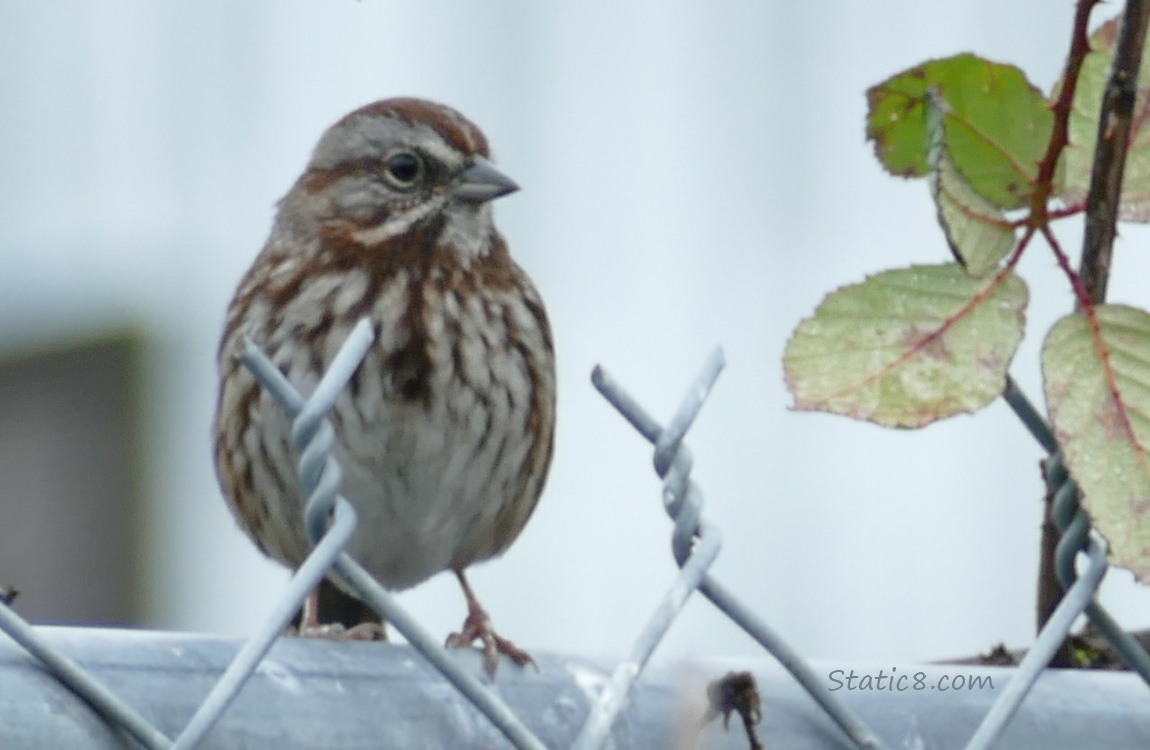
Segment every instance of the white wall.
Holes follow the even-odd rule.
[[[863,138],[866,87],[923,59],[968,49],[1023,66],[1044,89],[1059,75],[1073,4],[1032,0],[963,2],[688,3],[344,2],[121,2],[4,3],[0,22],[0,349],[129,320],[150,330],[159,344],[151,361],[148,547],[142,558],[153,590],[148,624],[167,628],[245,633],[276,594],[285,577],[249,548],[220,501],[208,456],[215,338],[233,285],[265,239],[273,204],[294,179],[321,129],[354,106],[397,93],[438,98],[463,110],[487,130],[501,164],[525,189],[498,205],[500,223],[545,295],[556,328],[561,368],[558,448],[549,489],[527,533],[504,559],[476,570],[475,583],[500,628],[525,646],[612,656],[624,653],[672,574],[668,532],[646,447],[588,385],[590,368],[601,361],[659,415],[669,414],[706,351],[721,342],[730,363],[690,439],[710,518],[726,536],[716,573],[804,653],[825,658],[921,659],[976,652],[1000,641],[1022,646],[1031,635],[1040,502],[1039,451],[1003,405],[918,432],[893,432],[835,417],[789,412],[779,361],[788,332],[831,289],[886,267],[946,258],[924,184],[899,182],[882,173]],[[1042,328],[1072,304],[1048,254],[1036,246],[1022,267],[1032,284],[1031,331],[1014,372],[1035,399],[1041,394],[1036,355]],[[695,601],[661,653],[678,656],[755,653],[753,644],[703,604]],[[443,578],[403,597],[428,625],[443,633],[459,625],[464,605],[452,581]],[[1129,626],[1150,624],[1150,597],[1124,583],[1107,597]],[[1144,303],[1133,256],[1120,249],[1112,298]]]

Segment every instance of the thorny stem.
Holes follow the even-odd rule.
[[[1119,417],[1129,433],[1133,435],[1133,428],[1129,426],[1131,421],[1126,409],[1124,401],[1116,386],[1117,377],[1114,372],[1108,351],[1103,343],[1103,333],[1095,304],[1082,276],[1071,274],[1076,294],[1080,299],[1085,298],[1091,302],[1083,307],[1083,311],[1088,321],[1109,388]],[[1055,251],[1056,256],[1061,267],[1070,274],[1069,263],[1056,238],[1048,227],[1043,227],[1042,231],[1047,241]]]
[[[1040,163],[1028,219],[1031,232],[1041,227],[1043,235],[1050,244],[1059,264],[1078,292],[1081,283],[1048,227],[1052,217],[1048,204],[1054,188],[1054,180],[1059,160],[1069,141],[1069,121],[1083,63],[1090,51],[1089,28],[1090,15],[1098,0],[1077,0],[1069,50],[1062,78],[1062,87],[1052,109],[1054,120],[1051,135],[1044,158]],[[1055,554],[1061,534],[1053,521],[1052,508],[1053,488],[1048,487],[1043,507],[1044,521],[1041,528],[1040,559],[1036,603],[1037,628],[1039,632],[1054,611],[1062,595],[1062,588],[1056,576]],[[1058,650],[1051,661],[1051,666],[1068,666],[1071,656],[1070,646],[1067,640]]]
[[[1048,202],[1053,191],[1054,177],[1061,154],[1069,142],[1069,122],[1081,68],[1086,56],[1090,51],[1088,25],[1091,12],[1099,0],[1079,0],[1076,9],[1070,47],[1063,76],[1063,85],[1058,98],[1052,107],[1054,121],[1046,152],[1039,166],[1034,192],[1031,198],[1030,215],[1029,219],[1031,226],[1045,225],[1048,220]]]
[[[1089,51],[1088,16],[1097,0],[1079,0],[1072,41],[1064,78],[1064,87],[1055,106],[1055,125],[1047,155],[1043,162],[1031,212],[1032,221],[1037,221],[1061,268],[1071,281],[1077,300],[1077,307],[1087,316],[1096,341],[1102,340],[1095,307],[1105,301],[1127,151],[1132,127],[1138,75],[1150,12],[1150,3],[1145,0],[1128,0],[1112,65],[1111,75],[1103,96],[1090,185],[1085,207],[1086,212],[1082,254],[1078,274],[1071,268],[1069,260],[1049,228],[1045,204],[1053,184],[1054,168],[1067,139],[1069,114],[1082,61]],[[1038,625],[1043,626],[1061,595],[1060,587],[1052,585],[1055,565],[1045,557],[1053,553],[1059,534],[1050,516],[1054,488],[1048,486],[1042,535],[1043,558],[1039,576]],[[1069,646],[1066,642],[1051,662],[1051,666],[1069,666]]]
[[[1048,226],[1043,226],[1042,231],[1046,240],[1054,250],[1060,266],[1070,275],[1076,294],[1080,300],[1087,300],[1086,304],[1082,305],[1082,310],[1088,321],[1104,371],[1105,379],[1109,386],[1114,403],[1121,421],[1132,435],[1133,429],[1129,427],[1130,419],[1126,410],[1124,401],[1117,389],[1115,376],[1108,352],[1103,343],[1103,333],[1095,305],[1102,300],[1095,301],[1082,276],[1070,271],[1068,259]]]
[[[1055,235],[1048,225],[1042,225],[1039,229],[1053,253],[1060,268],[1067,276],[1070,281],[1073,291],[1081,306],[1085,308],[1087,314],[1093,316],[1093,305],[1091,301],[1091,296],[1081,276],[1073,270],[1069,258],[1062,248]],[[1083,300],[1086,304],[1082,305]]]

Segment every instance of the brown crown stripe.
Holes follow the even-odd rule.
[[[490,157],[489,145],[485,136],[478,128],[460,113],[446,106],[414,98],[393,98],[376,102],[365,106],[346,115],[337,125],[361,116],[394,116],[399,117],[410,123],[421,123],[429,125],[435,130],[453,147],[465,154],[477,154],[486,158]]]

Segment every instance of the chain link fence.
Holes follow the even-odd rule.
[[[309,497],[304,523],[315,548],[260,626],[231,657],[227,641],[160,634],[138,634],[32,627],[0,600],[0,629],[27,654],[20,658],[0,639],[0,748],[71,747],[68,732],[78,732],[89,746],[187,750],[210,747],[407,747],[510,746],[520,750],[722,746],[884,748],[990,748],[1006,734],[1012,747],[1137,747],[1150,743],[1150,706],[1141,684],[1150,684],[1150,656],[1093,598],[1107,570],[1107,547],[1078,506],[1078,493],[1060,460],[1048,425],[1011,380],[1003,397],[1050,455],[1047,476],[1055,492],[1055,519],[1063,533],[1056,565],[1067,592],[1018,669],[980,669],[994,690],[942,692],[937,687],[961,677],[938,667],[904,665],[899,676],[912,680],[908,689],[845,693],[835,670],[809,663],[707,571],[720,552],[720,534],[703,516],[703,495],[691,477],[692,455],[683,441],[725,364],[720,350],[707,358],[675,414],[663,426],[600,367],[591,375],[594,386],[653,447],[654,469],[663,481],[663,505],[674,522],[671,547],[679,568],[625,660],[608,670],[585,661],[544,657],[538,674],[501,675],[498,684],[484,678],[476,653],[447,651],[343,550],[357,526],[355,510],[340,494],[340,468],[331,455],[335,434],[326,417],[374,340],[371,325],[360,321],[310,398],[304,399],[250,340],[243,361],[294,420],[293,439],[300,453],[299,478]],[[689,597],[697,591],[762,646],[778,665],[688,678],[661,670],[645,673],[647,662]],[[336,571],[411,647],[278,641],[311,590],[331,571]],[[1086,613],[1137,675],[1051,674],[1046,667],[1080,614]],[[324,720],[285,708],[285,695],[303,696]],[[746,732],[722,731],[733,714]],[[60,684],[75,695],[62,700]],[[385,719],[386,740],[377,732]]]

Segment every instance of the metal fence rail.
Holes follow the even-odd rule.
[[[412,748],[506,748],[502,734],[414,650],[404,645],[345,643],[281,638],[200,747],[209,750],[244,748],[286,750]],[[850,746],[834,724],[785,670],[766,657],[684,665],[659,662],[650,666],[630,694],[628,706],[613,725],[608,741],[615,748],[747,750],[748,742],[734,720],[726,732],[721,719],[700,727],[706,681],[733,669],[751,671],[764,698],[764,719],[757,729],[768,750],[846,749]],[[37,629],[52,649],[67,653],[168,735],[177,734],[242,645],[240,639],[191,634],[45,627]],[[1045,671],[1010,725],[1000,745],[1011,750],[1071,750],[1144,747],[1150,730],[1144,687],[1135,675],[1120,672]],[[894,748],[936,750],[961,747],[1017,670],[1004,668],[883,663],[883,669],[909,675],[922,670],[926,684],[935,684],[942,675],[990,679],[994,683],[961,690],[837,691],[845,704]],[[7,750],[52,749],[117,750],[134,746],[16,644],[0,637],[0,746]],[[539,670],[503,670],[496,683],[500,696],[546,746],[557,749],[570,747],[613,669],[612,664],[535,651]],[[840,669],[875,673],[879,665],[810,664],[824,678]],[[482,675],[482,656],[463,650],[455,656],[469,670]]]
[[[1095,696],[1105,693],[1116,702],[1108,704],[1109,730],[1125,739],[1150,736],[1150,704],[1130,675],[1056,676],[1042,672],[1077,616],[1085,611],[1125,658],[1150,683],[1150,655],[1125,634],[1093,598],[1106,571],[1106,542],[1089,530],[1089,521],[1077,507],[1077,491],[1055,454],[1048,466],[1052,481],[1059,483],[1055,520],[1066,534],[1059,549],[1059,574],[1068,592],[1019,669],[1000,672],[1002,689],[938,705],[928,690],[853,693],[831,689],[828,677],[793,651],[760,619],[706,571],[719,553],[719,533],[702,516],[702,494],[690,477],[692,458],[683,441],[724,365],[721,351],[710,355],[676,413],[664,428],[599,367],[593,384],[654,447],[654,470],[663,479],[663,504],[675,522],[671,546],[680,569],[627,659],[607,677],[586,663],[546,658],[540,674],[504,674],[496,685],[484,684],[472,654],[449,653],[343,550],[357,523],[353,507],[340,496],[340,468],[330,453],[335,433],[325,417],[373,342],[371,324],[361,321],[306,401],[250,341],[243,361],[293,418],[293,437],[301,456],[299,474],[309,498],[304,524],[315,548],[260,627],[223,666],[227,648],[182,636],[179,646],[132,670],[138,655],[121,648],[112,664],[66,646],[75,631],[31,627],[0,601],[0,629],[39,662],[15,662],[0,639],[0,696],[6,696],[6,680],[28,683],[15,700],[0,697],[0,738],[4,747],[44,747],[40,744],[14,745],[13,722],[45,715],[44,707],[59,704],[60,684],[101,716],[108,745],[151,748],[292,746],[286,727],[302,714],[339,739],[313,739],[299,747],[353,746],[363,727],[376,726],[371,715],[392,716],[398,705],[418,720],[406,743],[425,747],[490,746],[497,737],[521,750],[668,747],[667,726],[679,747],[685,735],[718,731],[724,747],[747,746],[748,737],[733,733],[698,728],[699,722],[682,709],[683,681],[644,675],[645,665],[681,608],[696,589],[765,648],[794,681],[775,672],[765,678],[769,735],[775,741],[782,726],[797,730],[783,747],[989,747],[1006,735],[1013,747],[1101,746],[1097,727],[1062,726],[1076,716],[1050,691],[1105,679]],[[332,569],[357,589],[359,595],[402,635],[423,660],[412,660],[407,649],[377,645],[280,642],[279,637],[307,594]],[[1048,427],[1011,381],[1005,397],[1027,426],[1049,451],[1056,448]],[[347,709],[331,705],[324,691],[347,680],[366,692],[349,702],[358,713],[341,720]],[[284,700],[283,690],[332,712],[331,722]],[[152,668],[169,675],[188,673],[188,680],[165,683],[163,692],[144,687],[155,682]],[[354,664],[375,664],[370,680],[351,679],[362,675],[345,656],[362,648]],[[414,705],[393,693],[404,682]],[[1074,567],[1080,551],[1087,562],[1080,578]],[[907,668],[936,680],[938,669]],[[442,685],[457,691],[445,702]],[[428,678],[428,663],[443,681]],[[1052,744],[1077,736],[1079,744]],[[1056,736],[1046,737],[1051,726],[1059,727]]]

